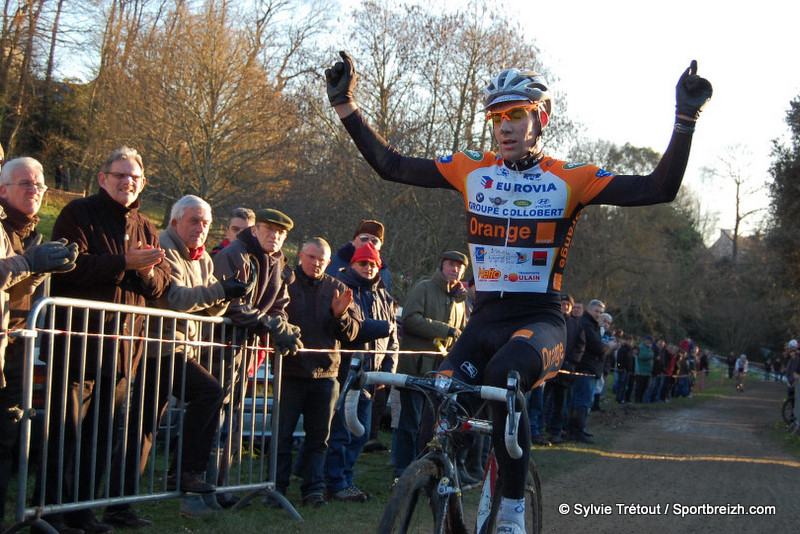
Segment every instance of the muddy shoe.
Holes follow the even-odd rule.
[[[371,499],[371,495],[360,490],[357,486],[353,485],[331,494],[331,498],[338,501],[365,502],[369,501]]]
[[[369,439],[365,444],[361,452],[368,453],[380,451],[384,451],[388,450],[388,447],[380,442],[379,440],[375,439]]]
[[[309,506],[317,508],[327,505],[327,502],[324,497],[321,493],[313,493],[303,497],[302,502],[303,506]]]
[[[531,438],[531,443],[538,446],[547,447],[551,446],[551,442],[546,436],[542,434],[538,434]]]

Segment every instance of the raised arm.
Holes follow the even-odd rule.
[[[694,59],[680,78],[676,87],[676,118],[672,136],[668,147],[656,168],[651,174],[645,176],[633,175],[618,175],[612,178],[606,187],[591,200],[588,204],[608,204],[624,206],[647,205],[672,201],[676,197],[684,175],[690,151],[692,135],[701,111],[712,96],[712,86],[707,80],[697,75],[697,63]]]
[[[346,129],[353,139],[360,152],[382,179],[421,187],[454,189],[444,178],[436,167],[434,160],[404,156],[391,146],[369,126],[360,112],[354,100],[353,93],[357,78],[352,58],[345,51],[339,52],[343,61],[336,62],[334,66],[325,71],[327,90],[329,101],[341,119]]]

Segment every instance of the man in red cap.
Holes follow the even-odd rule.
[[[354,252],[350,266],[340,272],[337,278],[352,291],[357,315],[362,325],[356,340],[342,344],[344,349],[366,351],[361,368],[367,371],[378,370],[386,372],[395,372],[398,344],[395,314],[395,302],[386,289],[379,273],[381,262],[380,254],[370,241]],[[359,398],[357,415],[367,431],[360,437],[352,435],[346,425],[341,413],[334,414],[326,463],[326,487],[330,498],[341,501],[364,502],[370,499],[370,494],[363,491],[354,484],[354,466],[367,441],[372,434],[372,421],[379,421],[373,409],[373,401],[382,388],[375,389],[371,386],[362,391]],[[349,364],[349,353],[344,353],[340,369],[339,378],[340,384],[344,381]]]

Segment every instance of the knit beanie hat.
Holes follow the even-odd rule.
[[[357,249],[355,251],[351,260],[351,265],[356,262],[369,261],[376,263],[380,269],[382,265],[382,261],[379,253],[372,243],[369,242]]]
[[[379,238],[383,243],[384,239],[384,225],[378,221],[374,220],[362,220],[358,226],[354,235],[353,238],[365,233],[373,235]]]

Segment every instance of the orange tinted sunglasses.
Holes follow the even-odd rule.
[[[486,121],[491,120],[494,126],[500,126],[504,118],[510,122],[513,122],[521,120],[527,117],[530,111],[538,109],[538,103],[535,103],[512,107],[502,111],[494,111],[486,113]]]

